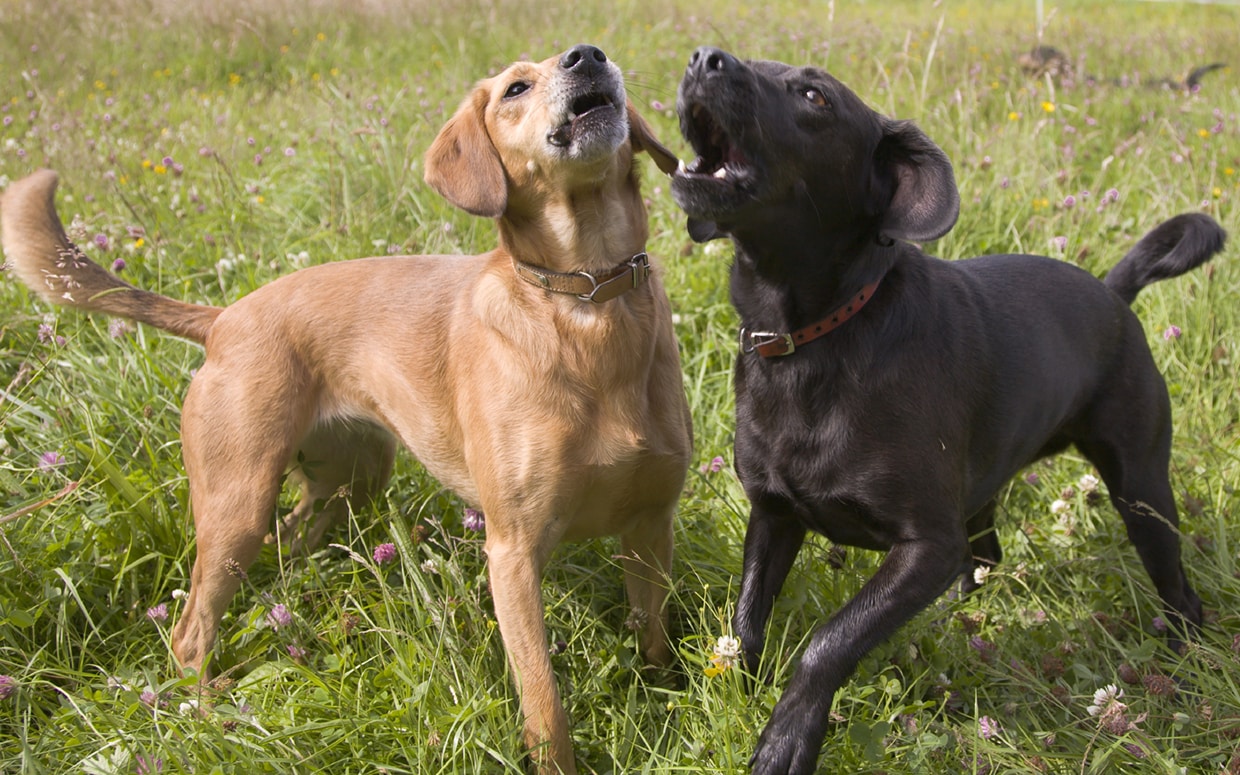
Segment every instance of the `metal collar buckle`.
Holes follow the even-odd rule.
[[[763,358],[773,358],[789,355],[796,351],[796,345],[804,345],[836,329],[854,316],[870,300],[882,279],[881,275],[878,279],[866,285],[842,306],[836,309],[827,317],[790,333],[783,333],[760,331],[748,332],[745,328],[741,328],[741,347],[746,354],[756,352]],[[745,347],[747,337],[749,346]]]
[[[642,284],[648,278],[650,270],[648,255],[643,252],[635,255],[621,265],[621,269],[610,277],[600,281],[592,275],[583,271],[576,273],[592,283],[591,291],[576,295],[579,300],[595,303],[608,301]]]
[[[741,349],[747,354],[761,350],[765,357],[783,356],[793,353],[796,348],[792,334],[762,331],[748,331],[742,327],[740,332],[741,336]],[[748,346],[745,344],[748,339]]]

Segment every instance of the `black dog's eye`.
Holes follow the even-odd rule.
[[[510,85],[503,95],[504,100],[515,97],[527,91],[532,86],[528,83],[523,81],[517,81]]]
[[[829,105],[828,101],[821,91],[813,87],[805,89],[802,93],[805,98],[817,107],[825,108]]]

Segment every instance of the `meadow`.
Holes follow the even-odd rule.
[[[479,253],[494,246],[494,224],[455,210],[422,183],[422,153],[472,83],[518,58],[543,59],[582,41],[600,45],[625,71],[630,97],[672,150],[689,157],[674,114],[676,83],[697,45],[826,67],[881,112],[916,120],[953,160],[963,203],[958,225],[926,250],[947,260],[990,252],[1047,253],[1102,275],[1147,228],[1180,211],[1207,211],[1240,236],[1240,6],[1071,0],[1045,4],[967,0],[750,4],[737,0],[548,4],[519,0],[340,0],[186,3],[169,0],[8,0],[0,4],[0,186],[44,165],[60,172],[59,211],[87,254],[136,285],[188,300],[223,305],[300,266],[384,253]],[[177,671],[167,640],[187,586],[194,545],[178,439],[179,405],[202,350],[158,331],[50,308],[0,272],[0,773],[520,773],[520,720],[487,588],[483,537],[456,500],[405,456],[384,495],[310,557],[292,562],[265,548],[224,621],[216,664],[224,673],[207,696]],[[1073,452],[1030,466],[1001,493],[998,522],[1005,558],[973,596],[947,595],[867,657],[835,702],[821,773],[1240,773],[1240,270],[1235,242],[1208,267],[1145,291],[1134,305],[1172,393],[1176,424],[1171,478],[1180,503],[1186,569],[1207,607],[1206,628],[1181,655],[1165,649],[1158,600],[1112,508],[1090,488],[1091,467]],[[654,255],[671,295],[697,442],[680,507],[671,605],[676,665],[662,674],[640,670],[613,540],[562,547],[543,580],[547,623],[581,768],[596,773],[740,772],[812,629],[861,587],[881,555],[809,541],[776,604],[761,683],[712,659],[735,606],[747,505],[731,468],[731,370],[738,323],[727,299],[728,244],[694,245],[657,169],[643,162]],[[1023,73],[1016,58],[1040,42],[1062,49],[1075,67],[1068,81]],[[1214,61],[1229,63],[1192,90],[1156,86]],[[1114,695],[1123,709],[1099,714]]]

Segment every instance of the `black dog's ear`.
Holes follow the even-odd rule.
[[[714,222],[690,217],[687,222],[687,230],[693,242],[702,243],[718,238],[724,237],[727,235],[720,230]]]
[[[880,220],[880,233],[886,237],[920,242],[936,239],[947,233],[955,223],[959,213],[959,197],[951,162],[943,151],[910,121],[884,120],[884,134],[875,153],[875,173],[889,178],[877,185],[880,190],[894,188],[888,205]]]

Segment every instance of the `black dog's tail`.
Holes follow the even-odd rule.
[[[1190,213],[1176,216],[1160,224],[1144,236],[1104,278],[1104,282],[1129,305],[1133,302],[1142,288],[1157,281],[1178,276],[1204,263],[1223,248],[1227,234],[1212,217],[1198,213]]]
[[[1185,85],[1187,88],[1192,89],[1200,84],[1202,77],[1211,72],[1226,67],[1226,63],[1214,63],[1195,68],[1186,78]]]

